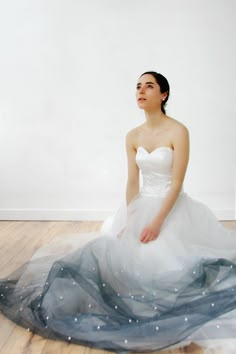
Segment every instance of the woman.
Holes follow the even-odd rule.
[[[48,247],[41,248],[29,262],[5,280],[0,281],[0,307],[3,313],[17,323],[31,331],[50,338],[59,339],[119,352],[130,351],[151,351],[184,346],[194,341],[206,348],[219,347],[223,345],[225,353],[229,354],[232,341],[235,336],[236,318],[236,233],[223,227],[207,206],[193,199],[184,192],[183,183],[189,157],[189,136],[187,128],[181,123],[166,115],[164,107],[169,97],[169,84],[165,77],[155,72],[146,72],[139,77],[137,85],[137,103],[145,112],[146,122],[128,133],[126,142],[128,165],[128,177],[126,199],[127,206],[121,206],[113,217],[105,221],[100,232],[85,234],[84,246],[78,243],[82,236],[75,235],[64,237],[64,241],[57,240]],[[139,188],[139,174],[141,170],[144,184]]]
[[[188,162],[189,154],[189,136],[187,128],[183,125],[165,114],[164,106],[168,99],[170,90],[167,80],[160,74],[153,72],[147,72],[140,77],[137,86],[137,92],[136,96],[139,107],[145,110],[146,123],[134,129],[127,134],[128,177],[127,190],[127,203],[129,203],[139,190],[139,171],[136,162],[136,152],[139,146],[145,149],[150,154],[155,151],[158,147],[168,147],[174,150],[174,157],[172,171],[172,180],[168,195],[165,199],[164,203],[152,223],[143,230],[141,237],[141,242],[148,242],[154,239],[158,236],[162,224],[175,202],[182,187],[183,182]],[[161,87],[158,85],[160,80]]]

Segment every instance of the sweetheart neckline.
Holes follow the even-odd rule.
[[[172,151],[173,153],[174,151],[174,150],[168,146],[160,146],[154,149],[150,152],[146,150],[143,146],[138,146],[137,149],[138,152],[138,149],[142,148],[143,150],[147,152],[147,154],[151,155],[152,153],[159,149],[168,149]]]

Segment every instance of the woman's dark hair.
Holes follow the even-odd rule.
[[[162,93],[167,92],[167,97],[161,103],[161,109],[164,114],[166,113],[165,108],[164,108],[169,97],[170,91],[170,89],[169,84],[167,80],[162,74],[152,71],[146,71],[148,72],[144,72],[140,77],[146,74],[148,74],[152,75],[155,79],[157,83],[160,87],[160,92]]]

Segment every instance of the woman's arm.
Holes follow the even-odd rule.
[[[165,219],[170,211],[174,205],[177,198],[181,190],[184,179],[186,172],[189,159],[189,134],[188,130],[185,126],[181,125],[176,131],[173,142],[174,148],[174,154],[172,174],[172,180],[170,188],[157,215],[153,220],[151,224],[144,228],[144,230],[142,231],[140,240],[143,242],[148,242],[155,239],[158,235],[160,231],[162,225]]]
[[[128,172],[128,176],[126,188],[126,204],[128,207],[128,205],[134,197],[138,194],[139,190],[139,169],[136,163],[136,150],[133,144],[133,141],[135,132],[136,131],[132,130],[126,134],[126,150],[127,154]],[[123,234],[123,232],[125,228],[123,228],[119,233],[116,238],[121,238]]]
[[[134,134],[134,130],[132,130],[126,134],[126,151],[127,155],[128,171],[128,176],[126,188],[126,204],[128,205],[133,198],[138,194],[139,190],[139,169],[136,163],[136,152],[135,148],[133,144]]]

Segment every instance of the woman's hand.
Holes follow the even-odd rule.
[[[155,240],[158,236],[162,225],[161,223],[153,222],[152,222],[144,228],[141,234],[140,240],[142,241],[140,242],[146,243],[150,241]]]
[[[124,230],[125,230],[125,226],[124,228],[123,227],[117,235],[117,238],[120,239],[123,235]]]

